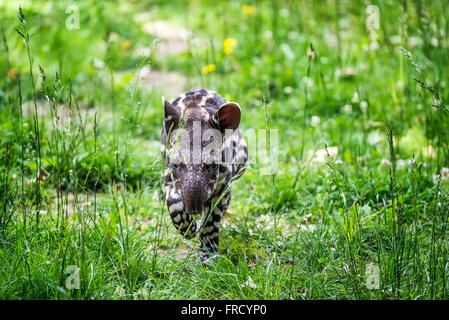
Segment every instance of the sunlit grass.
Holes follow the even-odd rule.
[[[430,1],[423,6],[378,2],[381,24],[377,30],[366,30],[366,6],[340,1],[323,2],[289,1],[182,1],[130,2],[85,0],[77,3],[80,10],[80,30],[66,28],[68,1],[36,1],[23,3],[23,16],[14,1],[0,2],[2,43],[0,51],[0,266],[0,297],[4,299],[431,299],[447,299],[449,153],[447,52],[448,14],[440,1]],[[260,175],[259,164],[252,164],[233,188],[233,199],[222,225],[220,248],[221,257],[208,268],[199,263],[198,240],[182,240],[171,224],[165,205],[161,185],[163,168],[159,144],[162,115],[161,95],[169,98],[202,85],[243,106],[241,129],[279,129],[278,171],[273,175]],[[68,266],[79,267],[80,289],[68,287]],[[146,23],[162,21],[162,31]]]

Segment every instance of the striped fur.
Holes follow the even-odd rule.
[[[218,112],[219,108],[229,102],[215,92],[209,90],[201,89],[187,92],[179,96],[171,103],[165,102],[164,126],[162,132],[162,144],[161,151],[165,162],[164,183],[166,204],[171,218],[175,227],[181,235],[189,239],[199,234],[201,246],[201,260],[206,263],[209,257],[217,253],[218,248],[220,223],[231,199],[230,182],[232,178],[237,178],[243,173],[248,161],[248,150],[242,134],[238,129],[233,131],[232,135],[225,134],[223,125],[236,126],[232,113],[225,121],[219,119]],[[200,121],[202,130],[213,128],[222,130],[221,163],[212,169],[202,160],[201,164],[193,165],[187,162],[181,167],[173,168],[173,159],[176,146],[172,145],[169,135],[173,134],[172,129],[180,124],[187,130],[192,130],[190,124],[193,120]],[[193,202],[196,207],[201,207],[201,212],[189,212],[188,205]],[[201,220],[199,226],[193,217],[193,213],[201,213]],[[182,115],[180,121],[176,118],[178,114]],[[192,186],[188,187],[184,184],[192,182]],[[194,153],[199,150],[190,150]]]

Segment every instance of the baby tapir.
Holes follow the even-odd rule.
[[[209,263],[211,258],[217,254],[219,239],[220,222],[229,204],[231,197],[230,182],[243,174],[248,161],[248,150],[242,134],[238,128],[241,117],[241,108],[236,102],[229,102],[213,91],[201,89],[188,92],[179,96],[171,103],[163,98],[164,110],[164,122],[161,139],[162,147],[162,155],[165,161],[164,188],[167,207],[174,225],[181,235],[191,240],[198,233],[201,245],[201,253],[200,258],[203,263]],[[201,221],[198,227],[193,214],[201,214]]]

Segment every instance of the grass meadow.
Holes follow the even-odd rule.
[[[321,1],[272,0],[82,1],[0,0],[0,299],[449,299],[449,241],[447,237],[449,212],[449,54],[449,13],[446,0],[362,1],[331,0]],[[195,88],[209,88],[242,106],[241,130],[277,129],[277,169],[271,174],[261,174],[261,164],[254,153],[249,156],[253,160],[243,177],[233,185],[233,197],[220,231],[220,258],[207,268],[199,262],[198,239],[182,240],[172,225],[164,201],[162,187],[163,162],[160,153],[160,135],[163,117],[162,95],[171,100],[182,93]]]

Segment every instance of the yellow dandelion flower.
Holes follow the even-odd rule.
[[[231,47],[236,46],[237,42],[237,40],[232,38],[228,38],[223,41],[223,46],[226,47]]]
[[[250,5],[243,5],[242,10],[242,12],[246,15],[255,16],[256,14],[256,8],[254,6]]]
[[[131,46],[132,42],[129,40],[125,40],[121,42],[120,45],[123,50],[128,50]]]
[[[216,70],[216,65],[214,64],[210,64],[205,66],[201,70],[203,74],[207,74]]]
[[[233,53],[233,49],[230,47],[224,47],[224,49],[223,49],[225,54],[227,55],[231,55]]]

